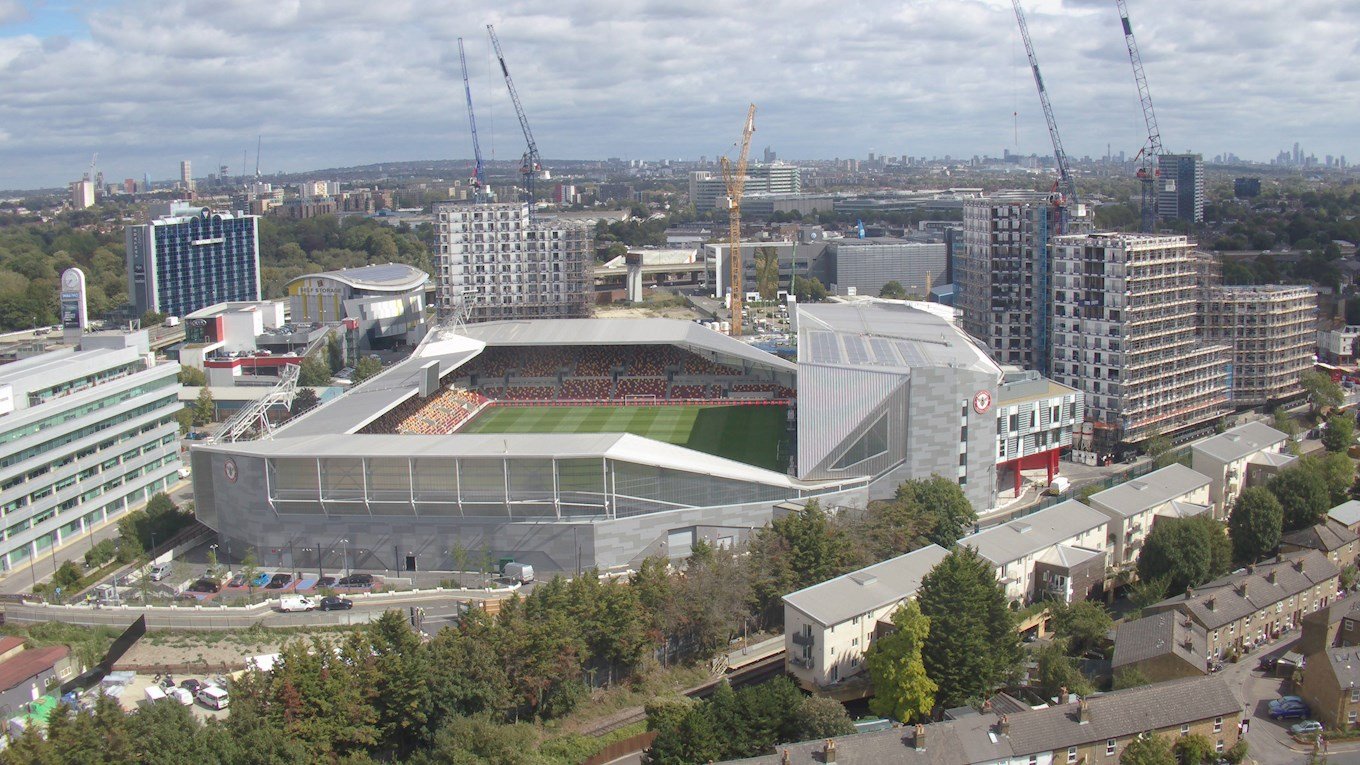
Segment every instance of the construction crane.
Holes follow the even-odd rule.
[[[1036,57],[1021,5],[1019,0],[1012,0],[1014,12],[1025,47],[1052,143],[1059,176],[1058,188],[1067,203],[1075,206],[1078,202],[1075,182],[1071,172],[1068,159],[1063,148],[1055,117]]]
[[[756,106],[750,103],[744,127],[735,169],[727,156],[721,157],[720,164],[727,192],[729,209],[730,320],[730,334],[734,337],[742,336],[743,310],[743,276],[740,235],[740,205],[746,181],[750,143],[755,129],[754,122]]]
[[[474,175],[472,180],[475,190],[475,199],[479,202],[483,201],[485,193],[485,177],[482,156],[480,149],[469,79],[464,50],[463,39],[458,37],[458,46],[466,97],[468,115],[474,151],[475,162]]]
[[[492,24],[487,24],[487,30],[501,69],[515,110],[526,141],[526,150],[523,156],[520,170],[532,217],[535,198],[535,181],[542,168],[540,155],[523,107],[504,59],[501,47]]]
[[[1125,39],[1132,66],[1141,106],[1147,129],[1147,139],[1135,160],[1141,162],[1137,175],[1141,185],[1141,231],[1148,233],[1154,232],[1156,223],[1156,195],[1155,182],[1159,173],[1158,159],[1163,152],[1161,137],[1140,54],[1132,29],[1125,0],[1115,0],[1120,15]]]
[[[255,177],[258,181],[260,177],[260,155],[262,143],[262,134],[257,135],[257,149],[255,165]]]

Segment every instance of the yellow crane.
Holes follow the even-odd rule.
[[[743,308],[743,274],[740,235],[740,204],[747,178],[748,156],[752,135],[755,131],[754,120],[756,106],[750,103],[735,169],[732,163],[726,156],[721,157],[720,164],[728,196],[729,212],[729,238],[730,294],[731,336],[738,337],[742,336]]]

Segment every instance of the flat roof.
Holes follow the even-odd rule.
[[[783,597],[784,602],[826,626],[831,626],[898,600],[914,596],[922,580],[949,552],[934,543],[925,547],[800,590]]]
[[[1191,443],[1192,451],[1198,451],[1223,462],[1231,462],[1285,441],[1289,437],[1284,433],[1258,421],[1252,421],[1231,428],[1222,433]]]
[[[1328,511],[1328,516],[1333,519],[1347,526],[1352,526],[1360,522],[1360,500],[1349,500],[1337,506]]]
[[[335,280],[357,289],[398,292],[417,288],[429,281],[430,275],[410,265],[398,263],[388,263],[302,275],[289,281],[287,285],[310,279],[323,278]]]
[[[1001,369],[978,343],[945,318],[901,301],[867,299],[855,301],[798,306],[799,363],[848,368],[869,368],[904,371],[922,367],[952,367],[1001,376]]]
[[[978,532],[960,539],[958,544],[970,546],[995,565],[1001,566],[1058,544],[1110,522],[1106,515],[1075,500],[1067,500],[1042,510]]]
[[[1165,467],[1093,495],[1088,501],[1126,517],[1132,516],[1209,485],[1211,481],[1208,477],[1178,463]]]

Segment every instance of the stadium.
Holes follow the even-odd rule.
[[[868,300],[800,307],[795,314],[799,353],[797,365],[691,322],[659,319],[499,321],[435,331],[402,363],[278,429],[268,440],[195,446],[192,455],[196,511],[235,559],[252,547],[263,564],[300,570],[341,565],[393,571],[456,570],[460,561],[511,558],[547,572],[634,567],[647,555],[687,556],[695,540],[734,546],[784,508],[816,498],[826,507],[863,507],[869,499],[890,496],[901,481],[938,475],[956,480],[980,514],[996,506],[999,478],[1020,486],[1022,471],[1039,472],[1046,488],[1082,410],[1081,393],[1033,376],[1004,371],[937,306]]]
[[[684,557],[697,539],[730,546],[770,520],[776,504],[817,497],[833,505],[860,506],[866,501],[868,478],[859,475],[806,481],[794,477],[796,365],[691,322],[658,319],[616,320],[494,321],[435,332],[404,362],[281,428],[269,440],[204,445],[192,452],[197,514],[238,557],[252,547],[263,564],[297,568],[338,567],[345,557],[353,567],[402,571],[455,569],[461,560],[513,558],[546,571],[632,566],[650,554]]]

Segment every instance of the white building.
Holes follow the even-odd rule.
[[[70,183],[70,199],[72,206],[76,209],[85,209],[95,204],[95,192],[94,183],[87,179]]]
[[[0,540],[0,568],[6,570],[83,537],[104,524],[143,504],[151,495],[175,483],[180,461],[178,450],[178,363],[155,364],[146,332],[84,335],[79,350],[64,349],[16,361],[0,368],[0,508],[5,518]]]
[[[1194,442],[1191,446],[1192,466],[1195,471],[1210,478],[1209,499],[1217,517],[1226,517],[1232,504],[1243,489],[1251,485],[1255,473],[1260,472],[1263,478],[1276,472],[1294,461],[1295,457],[1284,451],[1289,438],[1286,434],[1260,422],[1248,422],[1211,437]]]
[[[1107,547],[1108,519],[1104,514],[1074,500],[1068,500],[1042,510],[981,531],[960,539],[958,545],[971,547],[992,564],[1009,600],[1027,604],[1048,590],[1054,590],[1066,600],[1083,600],[1094,585],[1103,580]]]
[[[785,633],[787,669],[810,692],[830,690],[863,672],[863,655],[875,638],[879,623],[888,621],[899,606],[914,598],[922,580],[948,553],[942,547],[931,545],[784,596]]]
[[[1085,392],[1088,419],[1100,425],[1102,437],[1094,450],[1110,454],[1118,443],[1141,442],[1156,433],[1170,433],[1223,416],[1228,410],[1229,347],[1205,343],[1198,338],[1196,309],[1200,295],[1199,276],[1186,237],[1104,233],[1052,238],[1054,277],[1052,378]]]
[[[801,176],[799,167],[778,163],[767,164],[753,164],[748,166],[744,194],[801,194]],[[704,171],[695,171],[690,174],[689,184],[691,200],[698,212],[727,208],[727,193],[725,180],[721,176]]]
[[[1133,565],[1155,522],[1161,517],[1187,517],[1208,512],[1210,508],[1210,478],[1180,464],[1173,464],[1091,496],[1088,501],[1091,507],[1106,514],[1110,518],[1109,539],[1112,566]]]
[[[435,206],[438,230],[437,270],[438,304],[442,312],[455,312],[464,307],[471,322],[498,320],[583,318],[589,315],[592,294],[593,228],[586,223],[563,220],[530,221],[528,205],[521,203],[475,204],[444,203]]]

